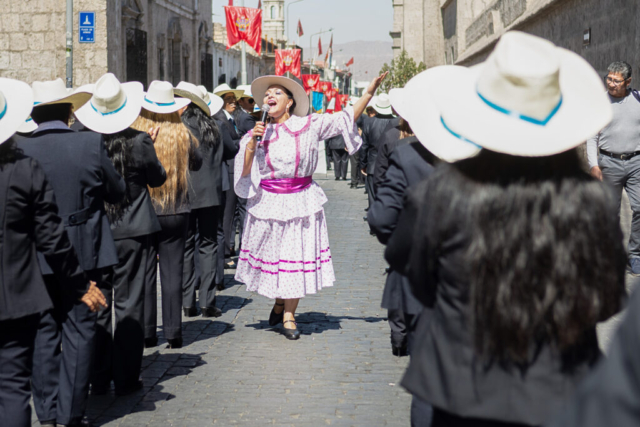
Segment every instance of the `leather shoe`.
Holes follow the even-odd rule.
[[[167,341],[169,348],[174,349],[182,348],[183,342],[182,337],[178,337],[180,338],[167,339]]]
[[[154,338],[145,338],[144,340],[144,344],[145,348],[150,348],[154,347],[158,345],[158,338],[156,337],[152,337]]]
[[[368,217],[366,216],[364,216],[363,219],[364,222],[367,222],[368,221]]]
[[[225,290],[225,286],[224,283],[219,283],[221,284],[217,284],[216,287],[217,290],[221,291]]]
[[[276,313],[275,310],[275,306],[284,306],[284,304],[278,304],[276,303],[270,314],[268,322],[270,326],[275,326],[280,323],[283,322],[284,310],[280,313]]]
[[[215,307],[202,307],[201,309],[202,313],[202,317],[206,318],[210,318],[214,317],[216,318],[221,316],[222,312],[219,308]]]
[[[134,384],[129,387],[128,387],[121,389],[116,388],[115,393],[118,396],[124,396],[130,394],[131,394],[142,389],[143,387],[143,383],[140,379],[134,383]]]
[[[406,345],[404,346],[399,346],[399,347],[392,345],[392,354],[395,356],[401,357],[409,355],[408,354],[408,353]]]
[[[298,340],[300,337],[300,331],[297,329],[288,329],[283,327],[282,332],[282,333],[287,339],[292,340]],[[288,323],[290,322],[295,324],[295,322],[291,320],[288,320],[283,323]]]
[[[85,417],[81,419],[65,425],[58,424],[57,426],[60,427],[93,427],[93,424]]]
[[[183,309],[184,317],[188,317],[187,318],[191,317],[195,317],[198,315],[197,310],[195,307],[188,307],[190,308],[183,307]]]

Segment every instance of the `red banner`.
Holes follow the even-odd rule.
[[[319,91],[321,91],[326,96],[327,100],[330,100],[332,95],[332,83],[330,82],[324,82],[324,81],[319,83]]]
[[[225,6],[227,37],[227,50],[234,45],[243,40],[260,55],[261,49],[262,15],[262,10],[251,8]]]
[[[300,37],[304,35],[303,29],[301,23],[301,22],[299,19],[297,30],[298,37]]]
[[[310,74],[306,75],[302,75],[301,79],[303,83],[304,88],[308,95],[311,91],[321,91],[318,87],[318,83],[320,82],[320,75],[318,74]]]
[[[284,75],[284,73],[288,71],[301,80],[301,65],[300,61],[301,57],[301,49],[275,49],[275,61],[276,75]]]
[[[353,65],[354,61],[354,57],[353,57],[346,63],[346,67],[350,67],[348,66]]]
[[[332,87],[326,94],[327,98],[329,101],[335,97],[337,101],[337,96],[339,93],[339,89],[335,87]],[[335,111],[339,111],[337,107]]]
[[[338,94],[337,96],[336,94],[336,100],[335,111],[341,111],[345,108],[346,108],[348,100],[349,100],[349,95],[347,94],[342,95]]]
[[[321,39],[319,36],[318,45],[318,55],[321,55],[322,54],[322,50]]]

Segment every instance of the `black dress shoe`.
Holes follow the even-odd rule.
[[[169,348],[174,349],[182,348],[183,342],[182,337],[178,337],[180,338],[167,339],[167,341]]]
[[[143,387],[143,383],[140,379],[132,385],[128,387],[122,389],[116,388],[115,393],[118,396],[124,396],[130,394],[131,394],[142,389]]]
[[[364,216],[363,219],[364,222],[367,222],[368,221],[368,217],[366,216]]]
[[[187,308],[183,307],[184,318],[185,317],[195,317],[198,315],[196,307],[191,307]]]
[[[75,421],[74,421],[66,425],[57,424],[58,427],[93,427],[93,424],[85,417],[79,420]]]
[[[338,181],[342,179],[340,177],[336,177],[335,180],[336,181]]]
[[[401,357],[409,355],[408,354],[408,353],[406,345],[404,346],[399,346],[399,347],[392,345],[392,354],[395,356]]]
[[[288,329],[283,327],[282,332],[282,333],[287,339],[292,340],[298,340],[300,337],[300,333],[298,329]],[[295,324],[295,322],[291,320],[288,320],[283,323],[288,323],[290,322]]]
[[[202,317],[206,318],[210,318],[214,317],[216,318],[221,316],[222,312],[219,308],[215,307],[202,307],[201,309],[202,313]]]
[[[158,338],[156,337],[152,337],[154,338],[145,338],[144,340],[144,344],[145,348],[150,348],[154,347],[158,345]]]
[[[217,284],[216,287],[217,290],[221,291],[225,290],[225,286],[224,283],[219,283],[221,284]]]
[[[275,311],[275,307],[271,311],[268,322],[270,326],[275,326],[278,324],[283,322],[284,310],[280,313],[276,313]],[[275,306],[280,306],[284,306],[284,304],[277,304],[276,302]]]

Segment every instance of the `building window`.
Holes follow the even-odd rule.
[[[276,6],[271,6],[271,11],[270,13],[271,19],[276,19]]]
[[[181,43],[179,39],[171,41],[171,59],[170,57],[171,65],[171,82],[175,87],[181,80]]]
[[[223,66],[223,62],[221,56],[218,61],[219,65],[219,67],[222,67]]]
[[[126,77],[127,81],[140,81],[146,89],[147,83],[147,32],[133,28],[126,28]]]
[[[190,56],[189,51],[189,47],[190,46],[187,45],[183,46],[183,51],[184,59],[183,57],[184,63],[184,78],[185,82],[190,80],[189,73],[189,62]]]
[[[158,71],[158,80],[164,81],[163,80],[165,79],[164,66],[165,57],[164,56],[164,49],[160,48],[159,47],[157,51]]]
[[[457,20],[457,0],[451,0],[441,11],[442,15],[444,38],[448,39],[456,34]]]

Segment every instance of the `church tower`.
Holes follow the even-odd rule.
[[[265,0],[262,2],[263,6],[263,36],[269,40],[273,38],[273,42],[284,41],[285,37],[285,17],[284,0]]]

